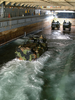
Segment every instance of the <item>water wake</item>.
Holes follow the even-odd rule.
[[[0,71],[0,100],[75,100],[75,64],[75,46],[74,42],[75,42],[74,40],[72,44],[72,41],[57,41],[55,39],[48,41],[49,45],[49,50],[42,55],[38,60],[29,62],[30,61],[22,61],[15,59],[11,61],[10,61],[4,65]],[[58,35],[54,34],[57,40],[58,36]],[[65,37],[65,40],[70,39],[66,37]],[[21,42],[23,42],[22,40]]]
[[[73,44],[71,41],[72,44],[70,44],[66,47],[62,49],[62,47],[59,52],[59,54],[58,52],[56,56],[55,56],[53,51],[53,53],[51,57],[51,59],[50,57],[46,63],[45,64],[45,68],[47,68],[43,70],[44,74],[44,84],[43,89],[44,91],[42,93],[42,100],[46,99],[47,100],[75,100],[75,94],[74,96],[75,90],[75,83],[74,85],[75,79],[74,80],[75,74],[74,75],[75,69],[75,67],[74,69],[75,61],[75,45],[73,40]]]
[[[44,61],[45,62],[48,57],[46,56],[44,56],[40,58],[36,61],[30,61],[32,62],[26,61],[20,61],[16,59],[13,60],[9,62],[5,65],[2,68],[0,72],[0,100],[40,100],[40,95],[42,90],[41,86],[44,84],[43,80],[39,77],[38,76],[38,75],[42,76],[43,74],[44,73],[40,70],[43,68]],[[45,53],[44,55],[46,55]]]

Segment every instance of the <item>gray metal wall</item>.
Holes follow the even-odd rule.
[[[39,22],[43,21],[49,17],[49,16],[42,15],[40,16],[28,16],[24,17],[20,16],[22,17],[18,17],[14,18],[16,17],[10,18],[4,18],[0,19],[0,32],[13,29],[16,28],[28,25]]]
[[[4,13],[4,17],[7,18],[9,13],[11,17],[23,16],[22,15],[23,13],[24,16],[29,15],[33,15],[31,14],[35,15],[34,14],[35,9],[30,9],[22,8],[24,9],[20,8],[21,9],[17,8],[5,8]],[[27,13],[24,12],[27,10]],[[28,11],[29,9],[29,13]]]
[[[44,15],[43,10],[41,9],[29,8],[17,7],[13,8],[15,7],[4,7],[3,5],[1,6],[0,7],[1,7],[0,10],[0,18],[8,18],[8,14],[10,14],[10,17],[16,17],[24,15],[24,16],[33,15],[31,16],[36,15],[41,15],[39,14]],[[26,10],[27,12],[28,13],[25,12]]]

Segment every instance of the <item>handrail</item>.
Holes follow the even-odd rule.
[[[43,17],[44,16],[45,17],[50,15],[36,15],[34,16],[22,16],[18,17],[6,18],[1,18],[0,21],[1,22],[13,20],[17,20],[21,19],[32,18],[39,17]]]

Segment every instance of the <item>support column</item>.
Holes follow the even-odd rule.
[[[1,18],[5,17],[4,16],[4,4],[2,2],[1,7]]]

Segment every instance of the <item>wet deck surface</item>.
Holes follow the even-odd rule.
[[[46,52],[36,61],[29,62],[25,61],[20,61],[16,59],[15,58],[15,52],[14,54],[16,47],[17,47],[25,42],[25,40],[21,38],[14,41],[0,48],[0,68],[1,66],[0,75],[0,100],[75,100],[75,61],[75,28],[73,25],[70,34],[68,31],[64,32],[63,31],[61,26],[60,30],[52,30],[49,28],[47,28],[37,34],[39,35],[43,35],[47,38],[48,46],[48,51]]]

